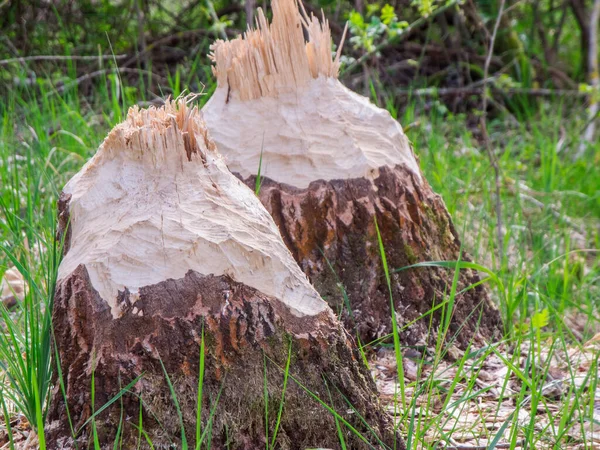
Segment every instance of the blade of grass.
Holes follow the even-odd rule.
[[[338,437],[342,450],[346,450],[347,449],[344,436],[343,433],[339,420],[335,417],[334,417],[336,428],[338,435]],[[333,404],[333,401],[330,390],[325,377],[323,375],[323,380],[325,384],[328,394],[330,403]]]
[[[414,268],[431,267],[438,267],[454,269],[471,269],[486,273],[493,282],[497,285],[501,292],[504,292],[504,285],[496,273],[482,265],[467,261],[458,260],[454,261],[436,261],[422,262],[400,268],[394,270],[395,273]]]
[[[7,434],[8,440],[8,444],[11,450],[15,450],[14,439],[10,418],[3,393],[0,390],[0,402],[2,403],[2,407],[5,423]]]
[[[101,407],[97,410],[93,412],[92,416],[86,420],[82,426],[77,430],[76,435],[77,435],[93,420],[100,414],[108,408],[115,402],[118,400],[134,386],[143,376],[143,373],[133,380],[124,388]]]
[[[218,393],[210,412],[209,418],[207,422],[207,425],[201,436],[200,441],[201,445],[204,440],[206,435],[212,433],[212,422],[223,390],[225,382],[225,377],[222,382]],[[210,444],[209,447],[210,449]]]
[[[201,339],[199,361],[199,373],[197,395],[196,430],[196,445],[195,449],[200,450],[201,437],[202,433],[202,408],[203,390],[203,386],[205,366],[205,350],[204,329],[204,325],[203,323],[201,333]]]
[[[285,368],[284,373],[284,378],[281,397],[280,403],[275,426],[271,442],[271,447],[275,449],[275,444],[280,425],[282,415],[283,411],[285,397],[285,393],[287,388],[291,358],[291,354],[292,344],[290,339],[288,347],[288,354]]]
[[[95,450],[101,450],[98,436],[95,418],[97,416],[94,414],[95,404],[95,359],[93,356],[92,361],[92,365],[93,367],[91,379],[91,397],[92,419],[93,445]]]
[[[392,325],[394,347],[397,365],[397,375],[400,391],[403,410],[406,410],[406,397],[405,390],[404,372],[402,356],[397,321],[392,289],[391,284],[391,280],[384,246],[376,218],[374,220],[380,254],[385,276],[390,298],[390,306]]]
[[[356,435],[357,437],[371,448],[375,448],[365,437],[348,422],[336,411],[330,406],[311,391],[292,375],[290,373],[289,378],[293,381],[312,398],[335,417]],[[272,363],[282,371],[284,371],[284,369],[278,365],[275,361],[267,357]]]
[[[255,182],[255,187],[254,191],[256,196],[258,197],[259,195],[262,184],[262,178],[261,173],[263,157],[264,139],[264,132],[263,134],[263,143],[261,146],[261,151],[260,153],[258,169]]]
[[[172,399],[175,405],[178,418],[180,423],[181,441],[182,450],[187,450],[188,446],[185,431],[182,412],[174,389],[169,376],[163,363],[161,358],[159,356],[159,360],[168,385]]]
[[[121,446],[122,442],[122,433],[124,413],[123,400],[121,396],[120,401],[120,415],[119,422],[116,434],[114,443],[113,444],[113,450],[118,450]],[[119,386],[121,386],[121,380],[119,375]]]
[[[153,443],[145,430],[140,426],[134,425],[136,424],[131,424],[134,428],[138,429],[140,440],[142,436],[143,436],[149,446],[151,450],[155,450]]]
[[[265,427],[265,446],[266,450],[269,450],[269,423],[268,419],[269,415],[268,392],[267,365],[266,364],[266,355],[263,351],[263,395],[264,405]]]

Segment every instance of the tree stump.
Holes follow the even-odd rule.
[[[217,41],[211,48],[218,88],[202,110],[208,129],[232,171],[253,188],[260,187],[259,197],[279,227],[285,242],[299,264],[319,292],[336,311],[343,310],[344,322],[349,330],[356,330],[364,343],[392,333],[390,296],[380,255],[375,221],[379,227],[391,270],[427,261],[470,260],[466,254],[461,255],[461,244],[442,199],[432,191],[400,126],[388,113],[343,86],[337,79],[340,52],[332,59],[328,24],[300,12],[294,0],[274,0],[272,24],[259,10],[258,28],[232,41]],[[454,271],[440,268],[415,268],[392,273],[392,296],[403,343],[411,345],[426,345],[437,339],[442,307],[435,310],[432,321],[428,312],[445,300],[453,281]],[[465,348],[471,341],[480,344],[503,335],[500,315],[483,285],[461,292],[465,288],[480,281],[478,274],[470,269],[460,272],[457,297],[447,337]]]
[[[196,448],[198,438],[214,449],[257,449],[276,443],[277,448],[339,447],[338,426],[348,448],[404,448],[390,420],[378,402],[375,385],[347,333],[302,273],[284,244],[273,220],[251,191],[229,172],[208,137],[198,113],[182,101],[157,109],[131,109],[126,120],[111,132],[96,154],[66,186],[59,202],[61,232],[67,251],[61,264],[53,309],[54,334],[62,380],[56,379],[46,427],[48,449],[91,448],[95,433],[102,449],[112,449],[115,440],[122,441],[122,448],[149,448]],[[200,378],[203,393],[198,404]]]

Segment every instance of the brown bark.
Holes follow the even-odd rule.
[[[75,449],[69,428],[66,411],[67,403],[74,427],[77,431],[93,413],[119,393],[121,388],[141,374],[141,379],[131,390],[95,419],[102,448],[111,448],[120,422],[123,429],[123,448],[137,448],[139,408],[142,404],[143,428],[157,448],[181,448],[181,429],[176,408],[161,365],[161,360],[172,383],[181,409],[189,447],[195,447],[196,403],[201,333],[204,329],[206,348],[206,365],[203,389],[203,427],[211,428],[212,448],[251,449],[265,448],[264,370],[266,364],[269,404],[268,426],[272,437],[282,392],[283,372],[291,345],[290,374],[276,448],[301,449],[312,447],[339,448],[334,416],[304,391],[291,377],[295,378],[337,411],[363,435],[370,444],[365,443],[341,424],[349,448],[384,448],[355,414],[348,414],[348,399],[386,445],[404,448],[400,438],[394,436],[389,419],[379,405],[371,375],[361,363],[346,334],[329,310],[315,316],[296,317],[280,302],[225,276],[202,275],[190,270],[183,279],[172,279],[141,289],[134,307],[127,292],[121,292],[122,300],[127,306],[122,317],[114,319],[107,304],[92,287],[85,266],[80,266],[73,274],[60,282],[57,288],[53,314],[55,335],[66,392],[65,399],[56,381],[46,429],[49,449]],[[88,447],[91,430],[88,424],[76,439],[80,449]],[[95,405],[91,404],[92,371],[95,379]],[[209,426],[211,409],[216,407]],[[143,437],[142,448],[148,448]]]
[[[394,168],[381,167],[375,180],[359,179],[315,181],[306,189],[299,189],[263,178],[259,197],[276,222],[288,248],[321,295],[335,311],[343,310],[343,320],[349,332],[357,331],[364,344],[392,332],[389,293],[380,256],[375,226],[375,219],[381,232],[390,271],[420,262],[458,260],[461,247],[459,238],[441,197],[434,193],[426,181],[419,181],[410,170],[398,165]],[[392,274],[392,293],[399,326],[403,327],[427,313],[449,293],[454,271],[440,268],[415,268]],[[457,295],[448,337],[464,348],[472,341],[478,344],[498,338],[503,334],[500,315],[483,284]],[[433,314],[433,330],[428,316],[407,327],[400,335],[405,345],[426,345],[436,339],[441,313],[441,308]],[[478,274],[470,269],[460,272],[457,292],[480,280]],[[340,285],[345,288],[352,313],[347,310]],[[255,178],[251,177],[244,181],[250,186],[255,186]],[[469,261],[469,257],[464,253],[461,259]]]

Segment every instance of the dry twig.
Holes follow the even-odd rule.
[[[486,450],[490,447],[487,446],[469,445],[454,444],[450,446],[440,447],[444,450]],[[512,443],[497,443],[494,448],[499,449],[511,448]],[[523,445],[525,441],[519,441],[514,447],[519,447]]]
[[[22,64],[26,62],[37,61],[91,61],[110,60],[114,59],[118,60],[126,58],[128,56],[124,54],[120,55],[107,55],[85,56],[73,55],[69,56],[53,55],[38,55],[0,60],[0,66],[8,65],[14,63]]]
[[[508,89],[494,88],[487,88],[489,102],[489,93],[500,95],[528,95],[536,97],[557,96],[582,98],[587,97],[587,93],[576,90],[560,89],[530,88],[512,88]],[[434,96],[448,96],[471,95],[484,95],[485,91],[484,87],[469,86],[471,87],[447,88],[427,88],[411,90],[396,90],[396,94],[400,96],[419,96],[423,97]],[[488,77],[488,81],[494,79]]]
[[[501,0],[497,18],[491,37],[487,56],[484,67],[484,76],[482,108],[482,112],[480,124],[485,146],[492,166],[494,170],[495,182],[495,204],[497,223],[497,233],[498,259],[502,265],[504,260],[503,249],[504,235],[503,231],[502,214],[502,207],[500,193],[500,170],[497,158],[492,148],[487,129],[487,116],[488,96],[487,85],[489,72],[489,68],[493,53],[496,38],[505,6],[505,0]]]
[[[122,68],[108,69],[104,69],[96,71],[89,73],[77,78],[71,82],[65,84],[57,88],[56,92],[61,93],[86,81],[110,73],[130,73],[138,75],[142,75],[144,74],[149,75],[154,78],[158,81],[162,83],[166,84],[167,80],[165,78],[158,75],[152,72],[145,70],[128,68],[120,67]]]

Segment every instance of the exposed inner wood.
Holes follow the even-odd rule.
[[[328,22],[324,17],[320,22],[313,14],[309,17],[304,10],[300,11],[295,0],[272,1],[273,19],[269,24],[262,8],[258,8],[257,27],[248,29],[242,37],[229,41],[217,40],[211,47],[210,57],[217,65],[212,69],[219,86],[236,92],[242,100],[256,99],[265,96],[276,96],[280,93],[306,85],[310,80],[322,75],[326,77],[337,77],[340,65],[339,58],[342,44],[333,60],[331,50],[331,35]],[[304,29],[308,38],[305,42]]]
[[[273,22],[269,24],[260,10],[259,27],[232,41],[217,41],[213,46],[214,71],[218,80],[218,88],[203,110],[208,129],[231,170],[245,177],[259,173],[276,181],[304,188],[315,180],[347,179],[361,177],[375,178],[380,167],[403,164],[421,178],[420,170],[410,145],[399,124],[388,112],[371,104],[368,99],[349,90],[337,80],[339,53],[332,57],[330,32],[326,21],[303,15],[294,0],[274,0],[273,5]]]
[[[190,269],[202,274],[226,275],[285,303],[297,316],[317,314],[326,308],[326,304],[310,284],[285,246],[271,217],[248,189],[231,174],[210,140],[196,108],[190,108],[181,100],[159,109],[151,108],[147,110],[131,109],[126,121],[113,129],[94,156],[64,188],[63,202],[68,201],[70,244],[59,270],[59,279],[67,278],[80,264],[86,267],[93,286],[110,306],[114,317],[120,316],[122,308],[118,293],[128,290],[134,303],[139,288],[169,279],[180,279]]]

